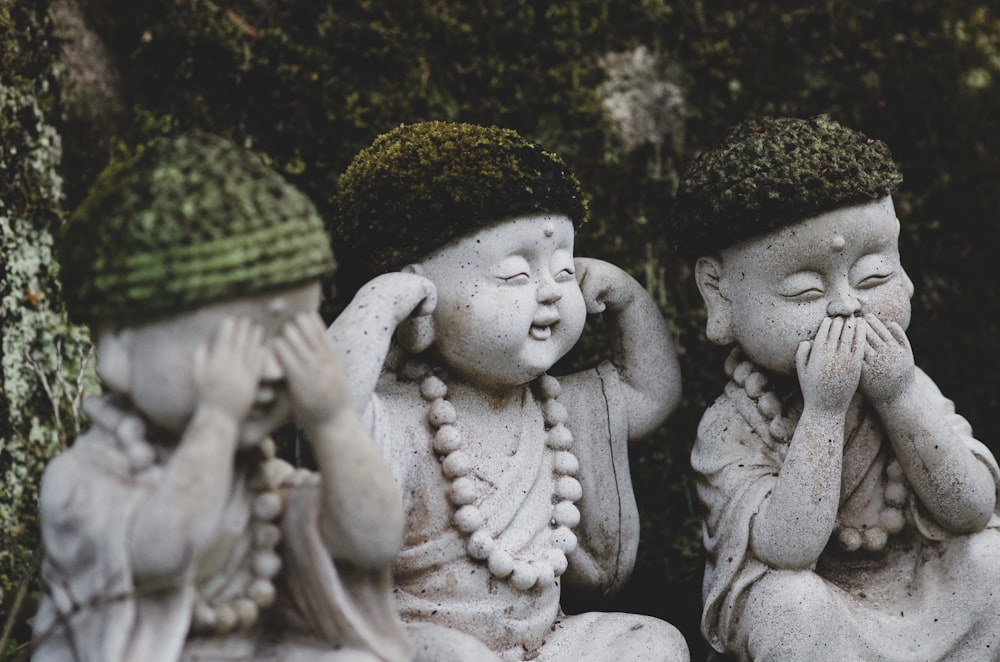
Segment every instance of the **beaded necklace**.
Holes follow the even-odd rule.
[[[535,588],[552,587],[568,567],[567,555],[577,548],[577,539],[572,530],[580,522],[580,513],[575,504],[582,496],[582,486],[575,477],[579,470],[579,461],[572,452],[573,435],[565,425],[568,415],[566,408],[557,401],[561,388],[557,379],[544,374],[532,383],[533,392],[539,398],[546,432],[546,447],[551,452],[554,481],[553,507],[550,522],[550,547],[536,559],[520,558],[501,548],[486,529],[487,520],[477,505],[481,495],[471,476],[474,465],[458,427],[456,409],[446,398],[448,389],[440,373],[424,367],[420,388],[421,397],[428,403],[427,420],[433,430],[432,447],[439,457],[443,473],[451,481],[447,496],[455,510],[451,522],[465,538],[466,554],[477,562],[484,563],[493,577],[507,581],[516,589],[526,592]]]
[[[241,564],[242,570],[227,583],[242,582],[238,587],[227,586],[227,593],[236,593],[227,597],[220,596],[221,590],[215,592],[219,597],[207,596],[198,590],[192,615],[192,630],[196,633],[226,633],[251,627],[258,621],[260,610],[274,603],[276,596],[274,577],[281,571],[281,558],[275,551],[281,537],[277,522],[284,510],[284,502],[279,488],[284,485],[309,482],[308,472],[293,469],[290,465],[275,458],[275,444],[267,438],[258,448],[260,455],[255,471],[248,484],[254,493],[251,501],[249,530],[251,538],[251,548]]]
[[[877,513],[868,516],[866,522],[843,522],[839,513],[834,533],[841,548],[850,553],[862,549],[875,552],[883,550],[888,542],[889,536],[900,532],[905,528],[906,520],[903,511],[909,497],[909,490],[905,474],[896,458],[892,457],[886,462],[882,506]],[[725,361],[725,371],[735,385],[743,390],[756,405],[757,410],[763,418],[772,439],[779,444],[787,444],[793,436],[796,424],[792,418],[783,415],[783,403],[775,392],[767,376],[758,369],[756,365],[745,357],[739,348],[735,348]]]

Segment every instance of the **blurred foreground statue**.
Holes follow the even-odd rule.
[[[390,569],[401,544],[403,525],[399,494],[383,461],[352,408],[340,356],[317,313],[321,279],[335,267],[327,238],[312,203],[248,152],[203,133],[154,143],[129,162],[107,169],[68,225],[62,243],[63,277],[71,314],[91,326],[97,345],[97,369],[106,393],[85,403],[92,427],[49,464],[42,483],[43,599],[34,623],[36,660],[172,662],[179,660],[364,661],[400,662],[410,659],[409,648],[392,602]],[[292,419],[308,438],[319,471],[296,469],[276,456],[270,433]]]

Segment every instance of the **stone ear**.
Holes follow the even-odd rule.
[[[131,386],[131,332],[127,330],[117,330],[106,328],[99,331],[96,346],[96,371],[98,376],[107,389],[116,393],[129,393]]]
[[[706,329],[706,334],[709,340],[720,345],[727,345],[733,342],[731,308],[733,304],[723,291],[724,269],[721,259],[714,257],[703,257],[698,259],[695,269],[695,278],[697,286],[705,303],[708,314]]]
[[[433,343],[435,339],[434,323],[432,315],[414,313],[399,324],[396,330],[396,341],[402,349],[411,354],[418,354],[428,349]],[[423,276],[424,272],[420,264],[410,264],[400,270],[404,273],[410,273]]]

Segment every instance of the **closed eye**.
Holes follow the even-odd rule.
[[[824,296],[825,290],[825,282],[823,276],[815,271],[803,270],[790,275],[779,282],[775,291],[784,298],[797,302],[811,302]]]
[[[566,282],[575,279],[575,270],[570,268],[566,268],[561,270],[554,275],[554,279],[558,282]]]
[[[499,277],[500,280],[507,284],[514,285],[524,285],[529,283],[531,277],[526,273],[522,272],[512,275]]]
[[[824,295],[823,291],[817,288],[810,288],[792,292],[781,293],[781,296],[787,299],[805,302],[817,300]]]
[[[859,283],[857,287],[861,289],[868,289],[876,287],[892,279],[895,273],[893,272],[882,274],[872,274],[862,279]]]

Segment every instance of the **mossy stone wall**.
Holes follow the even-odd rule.
[[[23,650],[29,631],[25,617],[34,610],[38,553],[37,498],[38,481],[47,460],[64,447],[67,438],[79,431],[81,394],[95,388],[88,332],[68,324],[62,309],[60,289],[52,256],[53,235],[62,219],[61,139],[51,121],[58,103],[55,52],[46,2],[0,3],[0,247],[0,429],[0,629],[0,655]]]

